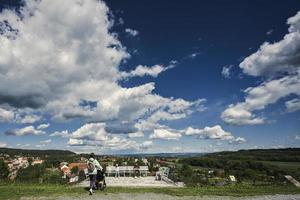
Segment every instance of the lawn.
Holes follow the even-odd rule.
[[[266,164],[270,164],[278,167],[282,169],[289,170],[296,170],[300,169],[300,162],[289,162],[273,161],[260,161]]]
[[[211,186],[200,187],[172,188],[136,188],[114,187],[109,187],[103,192],[98,191],[97,193],[103,193],[107,194],[112,193],[159,193],[178,196],[197,196],[208,195],[231,196],[250,196],[255,195],[278,194],[300,194],[300,189],[292,185],[280,186],[272,185],[274,186],[254,186],[246,184],[241,184],[239,185],[230,185],[221,187]],[[29,184],[12,183],[6,184],[2,183],[0,186],[0,199],[18,199],[21,197],[50,197],[54,199],[58,196],[76,196],[88,194],[84,188],[57,185]]]

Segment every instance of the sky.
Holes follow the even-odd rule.
[[[99,154],[145,153],[209,152],[244,149],[300,147],[300,3],[296,0],[279,1],[263,0],[245,0],[241,1],[227,0],[196,1],[166,0],[162,1],[136,0],[125,1],[111,0],[102,1],[94,0],[43,0],[39,1],[29,0],[0,1],[0,147],[32,149],[67,149],[76,152],[93,152]]]

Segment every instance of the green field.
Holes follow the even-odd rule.
[[[287,170],[296,170],[300,169],[300,162],[289,162],[273,161],[260,161],[264,163],[264,164],[268,164],[276,166],[279,168]]]
[[[175,188],[133,188],[109,187],[103,192],[99,191],[96,193],[104,193],[109,195],[111,193],[159,193],[177,196],[197,196],[208,195],[231,196],[249,196],[256,195],[279,194],[300,194],[300,189],[295,187],[291,185],[279,186],[274,185],[270,186],[254,186],[246,184],[241,184],[239,185],[231,185],[220,187],[211,186],[199,187]],[[56,185],[30,184],[6,184],[2,183],[0,186],[0,199],[18,199],[21,197],[49,197],[54,198],[58,196],[74,196],[87,195],[85,188]]]

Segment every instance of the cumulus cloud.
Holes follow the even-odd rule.
[[[8,9],[3,10],[0,14],[1,33],[0,38],[0,104],[10,108],[8,111],[0,110],[0,120],[12,120],[15,111],[22,112],[27,109],[26,115],[22,116],[18,121],[22,123],[33,123],[43,118],[44,115],[50,116],[53,120],[70,120],[78,118],[90,122],[100,121],[109,123],[111,121],[128,121],[132,123],[148,118],[153,114],[159,111],[168,113],[174,117],[187,117],[191,112],[203,110],[203,101],[190,102],[182,99],[166,98],[154,93],[155,83],[150,83],[128,88],[121,86],[120,81],[136,76],[157,76],[164,71],[173,67],[177,62],[170,62],[169,66],[155,65],[151,67],[139,65],[133,70],[128,72],[120,71],[119,64],[131,57],[126,49],[111,30],[113,23],[108,16],[109,10],[103,1],[92,0],[88,1],[78,0],[67,0],[63,3],[49,0],[36,1],[32,0],[25,0],[24,5],[18,12]],[[55,136],[69,134],[65,132],[57,132],[50,135]]]
[[[222,77],[229,78],[230,78],[231,72],[231,70],[233,66],[231,65],[227,66],[225,66],[222,68],[222,72],[220,73],[224,76]]]
[[[21,114],[16,114],[15,121],[17,123],[25,124],[27,123],[31,124],[37,122],[41,120],[41,116],[35,114],[30,113],[28,114],[27,114],[23,115],[25,114],[19,115]]]
[[[14,118],[14,112],[12,112],[12,111],[1,108],[0,109],[0,122],[9,122],[13,120]]]
[[[56,136],[65,138],[69,137],[69,134],[68,130],[63,130],[65,131],[56,131],[50,134],[51,137],[58,137]]]
[[[201,139],[211,139],[226,140],[230,140],[234,139],[234,136],[229,132],[224,131],[220,125],[216,125],[212,127],[206,127],[203,129],[197,129],[190,127],[189,127],[184,131],[186,136],[187,135],[190,136],[194,135]]]
[[[0,141],[0,148],[4,148],[7,147],[7,143],[3,142]]]
[[[155,139],[172,140],[178,140],[182,137],[181,133],[177,132],[173,131],[175,130],[159,129],[155,129],[153,133],[148,137],[151,139]]]
[[[52,140],[51,139],[47,139],[47,140],[40,141],[41,144],[48,144],[52,142]]]
[[[128,137],[131,138],[144,137],[144,133],[142,132],[132,132],[134,133],[130,133],[129,132]]]
[[[197,56],[201,54],[201,52],[196,52],[191,54],[187,57],[194,59],[192,58],[194,58],[198,57]]]
[[[300,31],[300,10],[296,15],[292,17],[287,20],[287,24],[289,25],[289,31],[284,37],[281,41],[272,44],[267,42],[261,45],[258,51],[251,55],[247,57],[240,63],[240,67],[243,69],[244,73],[254,76],[268,76],[273,75],[284,72],[293,73],[299,68],[300,64]]]
[[[233,140],[229,141],[230,144],[241,144],[246,142],[246,139],[244,138],[238,137]]]
[[[261,124],[266,122],[265,117],[259,117],[253,113],[253,112],[265,109],[266,106],[277,102],[281,99],[293,95],[300,96],[300,15],[300,11],[296,15],[288,19],[287,23],[289,26],[289,31],[281,41],[272,44],[267,42],[262,45],[261,46],[258,51],[247,57],[239,65],[245,74],[256,76],[262,76],[268,79],[256,87],[251,87],[244,90],[245,96],[244,102],[237,102],[239,103],[229,105],[227,109],[221,114],[221,118],[227,123],[239,125],[250,124]],[[286,101],[287,110],[291,112],[298,110],[298,101],[296,100]]]
[[[141,149],[147,149],[153,146],[153,141],[144,141],[140,146]]]
[[[123,138],[119,135],[113,134],[106,132],[106,128],[105,130],[106,124],[104,123],[87,123],[82,126],[67,136],[69,138],[68,143],[71,146],[87,146],[96,147],[102,150],[133,150],[138,151],[138,150],[147,148],[153,145],[149,141],[147,142],[138,143],[134,141]]]
[[[288,112],[294,112],[300,110],[300,100],[299,98],[295,98],[295,99],[290,100],[286,102],[285,103],[286,108]]]
[[[46,133],[45,131],[37,129],[33,126],[26,126],[26,127],[18,129],[14,129],[5,131],[5,134],[8,135],[18,136],[31,135],[42,135]]]
[[[135,37],[136,36],[140,33],[136,30],[128,28],[127,29],[126,27],[125,32],[129,34],[128,35]]]
[[[274,30],[272,29],[268,30],[266,33],[267,35],[271,35],[272,34]]]
[[[122,78],[126,78],[137,77],[149,76],[156,77],[161,73],[165,71],[174,67],[174,65],[170,65],[166,67],[165,67],[161,65],[155,65],[150,67],[141,65],[139,65],[133,70],[129,72],[122,72],[121,74]]]
[[[252,112],[258,110],[264,109],[267,105],[275,103],[280,99],[289,95],[293,94],[300,95],[300,73],[295,75],[285,76],[285,77],[264,82],[260,85],[256,87],[251,87],[244,90],[245,94],[246,94],[245,101],[238,103],[234,105],[229,105],[229,107],[222,113],[221,118],[226,122],[232,124],[240,125],[247,124],[261,124],[265,122],[265,119],[260,117],[255,116]]]
[[[49,127],[51,125],[48,123],[46,124],[41,124],[36,128],[39,129],[45,129]]]

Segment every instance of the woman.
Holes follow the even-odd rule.
[[[88,170],[90,181],[90,185],[89,194],[92,195],[93,191],[93,189],[95,186],[96,181],[97,177],[97,171],[100,170],[102,171],[102,168],[100,164],[95,158],[94,154],[92,152],[89,157],[89,159],[87,163]]]

